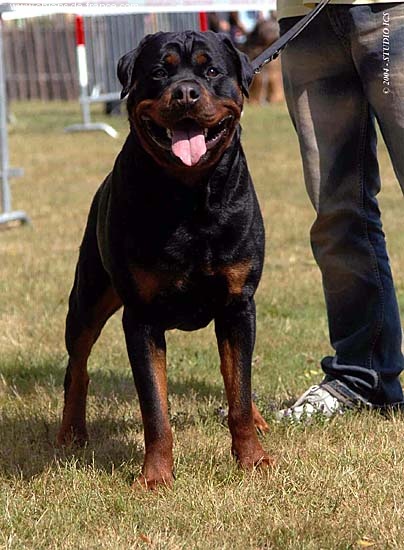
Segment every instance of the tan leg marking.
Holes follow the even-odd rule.
[[[219,273],[220,273],[226,277],[228,285],[229,293],[233,295],[241,295],[249,274],[251,270],[251,260],[247,260],[235,264],[231,266],[225,266],[219,269]]]
[[[173,474],[173,450],[172,452],[173,440],[172,433],[169,421],[167,385],[166,354],[164,350],[157,348],[152,341],[149,345],[149,354],[153,369],[162,419],[162,423],[159,429],[159,436],[155,437],[155,427],[150,421],[150,419],[143,416],[143,421],[145,433],[145,444],[146,450],[142,473],[137,479],[134,484],[135,488],[140,486],[145,489],[154,490],[162,486],[171,487],[174,481]]]
[[[131,269],[140,298],[147,304],[151,303],[154,298],[158,295],[160,291],[166,289],[171,285],[179,289],[183,289],[187,282],[186,278],[182,277],[182,278],[173,273],[169,273],[154,271],[148,271],[137,267]]]
[[[254,424],[253,409],[253,405],[246,411],[242,410],[243,406],[242,399],[239,375],[240,354],[238,349],[226,340],[219,346],[221,361],[221,370],[224,380],[229,407],[229,426],[232,437],[232,453],[237,459],[240,466],[245,469],[251,469],[256,466],[265,467],[271,465],[273,461],[261,446],[257,436]]]
[[[137,267],[132,269],[132,273],[137,287],[138,292],[142,300],[147,303],[150,303],[157,294],[162,287],[166,281],[159,273],[151,271],[147,271]]]

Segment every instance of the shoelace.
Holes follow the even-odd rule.
[[[314,392],[315,392],[321,387],[318,385],[313,385],[304,392],[301,396],[295,403],[293,407],[301,406],[300,405],[304,404],[304,402],[315,403],[323,399],[324,397],[315,394]]]

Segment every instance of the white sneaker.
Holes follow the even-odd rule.
[[[300,421],[308,421],[315,416],[320,416],[325,418],[329,418],[338,414],[343,414],[347,408],[352,408],[345,404],[320,385],[313,385],[289,408],[281,410],[276,413],[276,419],[279,421],[283,420]]]

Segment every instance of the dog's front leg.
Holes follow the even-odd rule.
[[[273,461],[263,449],[259,441],[256,433],[251,395],[251,364],[253,349],[255,341],[255,305],[253,299],[230,304],[215,319],[215,327],[221,362],[221,370],[224,380],[229,408],[228,421],[232,439],[232,452],[242,468],[251,469],[255,466],[268,466]]]
[[[131,310],[125,306],[123,317],[123,324],[128,352],[140,404],[144,428],[145,450],[145,456],[142,473],[136,481],[134,485],[140,485],[147,489],[154,489],[161,485],[171,486],[173,482],[173,455],[172,451],[173,439],[168,414],[166,360],[166,349],[164,331],[154,327],[137,323]]]

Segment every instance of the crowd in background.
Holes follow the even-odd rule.
[[[275,12],[246,11],[238,12],[212,12],[208,14],[208,22],[210,30],[228,34],[235,46],[246,53],[250,59],[253,59],[272,44],[279,36],[279,27]],[[250,90],[249,103],[258,104],[280,102],[284,100],[280,60],[277,59],[266,66],[260,74],[255,77]]]

